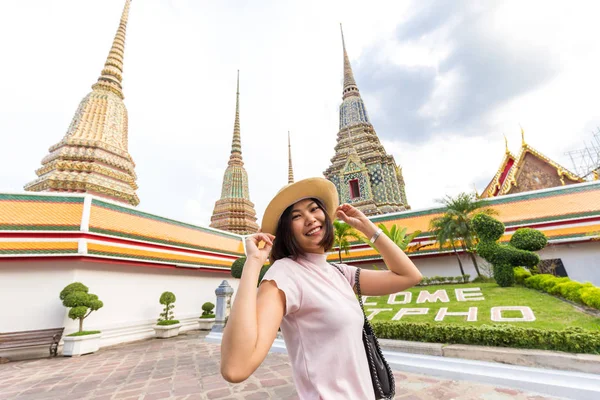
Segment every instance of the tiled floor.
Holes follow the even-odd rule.
[[[0,399],[90,399],[99,400],[120,399],[143,400],[166,399],[274,399],[293,399],[297,398],[291,375],[291,370],[286,354],[270,354],[258,370],[246,382],[239,384],[229,384],[219,375],[219,345],[204,343],[204,335],[198,331],[191,331],[169,339],[152,339],[100,349],[97,353],[75,358],[60,357],[0,364]],[[423,399],[542,400],[551,398],[517,390],[461,381],[453,381],[406,373],[396,373],[397,392],[396,399],[412,400]]]

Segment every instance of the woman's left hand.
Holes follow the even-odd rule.
[[[359,210],[353,206],[349,204],[341,204],[336,210],[336,217],[349,225],[355,229],[361,232],[369,237],[375,232],[376,228],[374,224]]]

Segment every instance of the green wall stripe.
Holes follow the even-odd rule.
[[[80,230],[80,225],[22,225],[4,224],[0,224],[0,230],[25,231],[78,231]]]
[[[40,202],[63,203],[84,203],[84,197],[71,197],[51,196],[47,196],[32,194],[4,194],[0,193],[0,201],[31,201]]]
[[[54,250],[50,249],[37,250],[27,249],[22,250],[0,250],[0,254],[24,254],[22,255],[29,254],[73,254],[78,253],[78,249],[58,249]]]

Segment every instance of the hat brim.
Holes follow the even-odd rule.
[[[326,179],[322,178],[308,178],[286,186],[278,192],[268,205],[262,218],[261,231],[265,233],[275,234],[279,220],[284,211],[290,206],[301,200],[309,198],[317,198],[324,204],[325,210],[331,219],[335,219],[335,212],[339,204],[339,199],[336,187],[333,183]]]

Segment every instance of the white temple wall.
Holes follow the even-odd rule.
[[[447,277],[461,276],[461,272],[455,255],[445,255],[444,256],[426,257],[412,257],[411,259],[424,277],[442,276]],[[470,279],[474,279],[477,275],[470,257],[464,255],[460,255],[463,267],[465,273],[470,275]],[[377,265],[380,268],[384,269],[385,267],[383,262],[372,262],[359,265],[362,268],[367,268],[371,269],[373,264]],[[477,256],[477,262],[480,267],[486,262]]]
[[[216,304],[215,290],[224,279],[237,291],[238,280],[231,277],[229,273],[203,272],[187,269],[168,269],[95,262],[73,261],[50,261],[28,262],[0,262],[0,304],[3,304],[0,321],[0,332],[4,332],[64,327],[67,334],[78,330],[78,322],[68,318],[68,312],[59,299],[59,293],[67,284],[79,281],[89,287],[91,293],[97,294],[104,304],[103,308],[90,314],[84,321],[83,330],[102,330],[101,347],[155,336],[152,328],[162,309],[159,299],[162,292],[171,291],[177,296],[173,315],[183,323],[182,330],[198,329],[197,319],[202,313],[201,305],[208,301]]]
[[[570,279],[582,282],[590,282],[597,286],[600,286],[600,241],[587,242],[555,245],[547,247],[538,252],[542,259],[561,259]],[[455,255],[443,255],[445,256],[425,257],[411,257],[412,260],[424,277],[439,276],[460,276],[460,270]],[[470,275],[470,279],[474,279],[477,275],[470,257],[462,253],[461,258],[465,272]],[[360,267],[371,269],[373,264],[381,268],[384,264],[381,262],[371,262],[360,264]],[[486,268],[487,262],[479,257],[476,258],[482,274]]]
[[[600,241],[591,241],[587,242],[575,243],[549,246],[538,252],[542,259],[561,259],[569,278],[581,282],[590,282],[596,286],[600,286]]]

